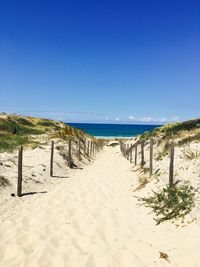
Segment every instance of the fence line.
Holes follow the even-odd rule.
[[[68,151],[64,150],[66,151],[65,158],[67,159],[67,163],[69,168],[73,168],[74,167],[73,156],[73,151],[76,152],[78,157],[79,161],[81,161],[81,150],[83,151],[83,155],[84,157],[88,156],[88,157],[96,155],[101,149],[103,149],[104,144],[103,143],[90,141],[86,139],[82,140],[83,146],[83,148],[81,144],[81,140],[79,137],[78,141],[74,141],[70,138],[69,137],[67,144]],[[23,196],[22,190],[23,174],[23,167],[30,167],[30,168],[40,165],[42,166],[44,172],[46,169],[46,165],[42,164],[38,164],[38,156],[36,159],[37,159],[37,164],[34,166],[33,162],[31,161],[35,158],[33,158],[33,155],[29,154],[25,156],[23,152],[23,146],[19,146],[21,147],[18,150],[18,161],[17,165],[18,169],[17,184],[17,196],[19,197]],[[50,177],[54,177],[54,163],[55,143],[52,139],[50,148],[47,152],[46,150],[45,153],[49,153],[49,160],[47,163],[46,158],[47,157],[43,157],[45,161],[45,164],[49,164],[49,171]],[[74,151],[75,149],[72,145],[72,143],[76,144],[76,151]],[[26,160],[27,164],[27,165],[24,164],[24,160]],[[32,152],[33,150],[29,151]],[[86,150],[87,147],[87,152]],[[41,149],[40,152],[41,154]]]
[[[141,155],[140,168],[144,168],[145,164],[144,156],[144,152],[145,142],[143,141],[138,141],[133,144],[128,145],[126,144],[121,143],[120,145],[120,149],[123,156],[132,163],[132,159],[133,155],[132,154],[134,148],[135,163],[134,161],[136,167],[137,164],[138,154],[138,146],[139,144],[141,149],[140,151]],[[174,155],[175,157],[174,150],[174,141],[172,140],[169,144],[169,153],[170,157],[169,164],[169,186],[173,186],[174,184]],[[152,176],[153,172],[153,144],[154,142],[152,138],[149,141],[149,173],[150,177]]]

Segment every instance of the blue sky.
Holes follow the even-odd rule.
[[[52,118],[71,122],[162,123],[200,117],[200,2],[192,0],[183,1],[173,0],[103,1],[99,1],[34,0],[0,0],[0,111]]]

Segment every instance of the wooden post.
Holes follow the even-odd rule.
[[[153,170],[153,140],[151,137],[150,142],[150,176],[152,176]]]
[[[72,151],[71,143],[71,139],[70,137],[68,144],[68,164],[69,168],[73,168],[72,159],[72,153],[71,149]]]
[[[86,138],[84,141],[84,157],[86,157]]]
[[[137,164],[137,142],[135,145],[135,167]]]
[[[126,144],[124,144],[124,156],[126,159]]]
[[[130,154],[129,149],[129,144],[127,144],[127,160],[129,160],[129,152]]]
[[[122,147],[123,151],[123,155],[125,158],[125,145],[124,143]]]
[[[141,168],[143,168],[144,164],[144,143],[142,140],[141,145]]]
[[[90,155],[90,141],[88,139],[87,150],[87,154],[89,158]]]
[[[81,161],[81,141],[79,137],[78,142],[78,153],[79,161]]]
[[[95,141],[93,144],[93,154],[95,157]]]
[[[92,157],[93,153],[93,142],[91,140],[90,147],[90,154]]]
[[[175,142],[171,141],[170,146],[170,157],[169,172],[169,186],[172,187],[174,183],[174,143]]]
[[[132,158],[133,148],[131,143],[130,150],[130,163],[132,163]]]
[[[50,176],[53,177],[53,165],[54,151],[54,141],[52,141],[51,144],[51,150],[50,165]]]
[[[22,173],[23,157],[23,147],[22,145],[19,149],[18,154],[18,177],[17,192],[17,196],[20,197],[22,196]]]

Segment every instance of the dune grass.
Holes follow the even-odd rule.
[[[4,113],[0,115],[0,152],[8,151],[11,152],[17,148],[21,145],[34,145],[37,143],[39,144],[40,135],[46,134],[49,138],[60,138],[65,140],[70,137],[75,139],[80,138],[84,139],[84,138],[88,137],[92,138],[83,131],[67,125],[62,122],[46,119],[40,118],[28,117],[15,115],[8,115]],[[34,140],[37,139],[37,141]]]
[[[194,130],[200,130],[200,119],[193,119],[195,120],[191,120],[179,123],[168,124],[154,129],[154,130],[147,132],[146,132],[140,136],[140,140],[146,141],[147,140],[150,138],[156,137],[159,136],[163,138],[161,139],[165,139],[168,140],[174,137],[180,137],[181,135],[182,134],[186,132],[191,132]],[[198,132],[196,133],[190,137],[193,140],[200,140],[200,132]],[[188,134],[185,140],[183,137],[183,139],[184,141],[181,142],[187,142]]]

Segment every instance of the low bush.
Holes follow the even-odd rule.
[[[171,187],[167,185],[167,186],[163,188],[160,192],[153,192],[153,195],[149,197],[139,198],[138,199],[141,203],[148,207],[152,208],[156,216],[155,220],[157,224],[174,219],[184,219],[186,215],[190,213],[192,209],[195,205],[196,195],[196,190],[188,183],[190,182],[186,182],[184,183],[178,186],[178,184]]]
[[[117,142],[113,143],[112,143],[107,146],[115,147],[119,145],[119,143]]]

